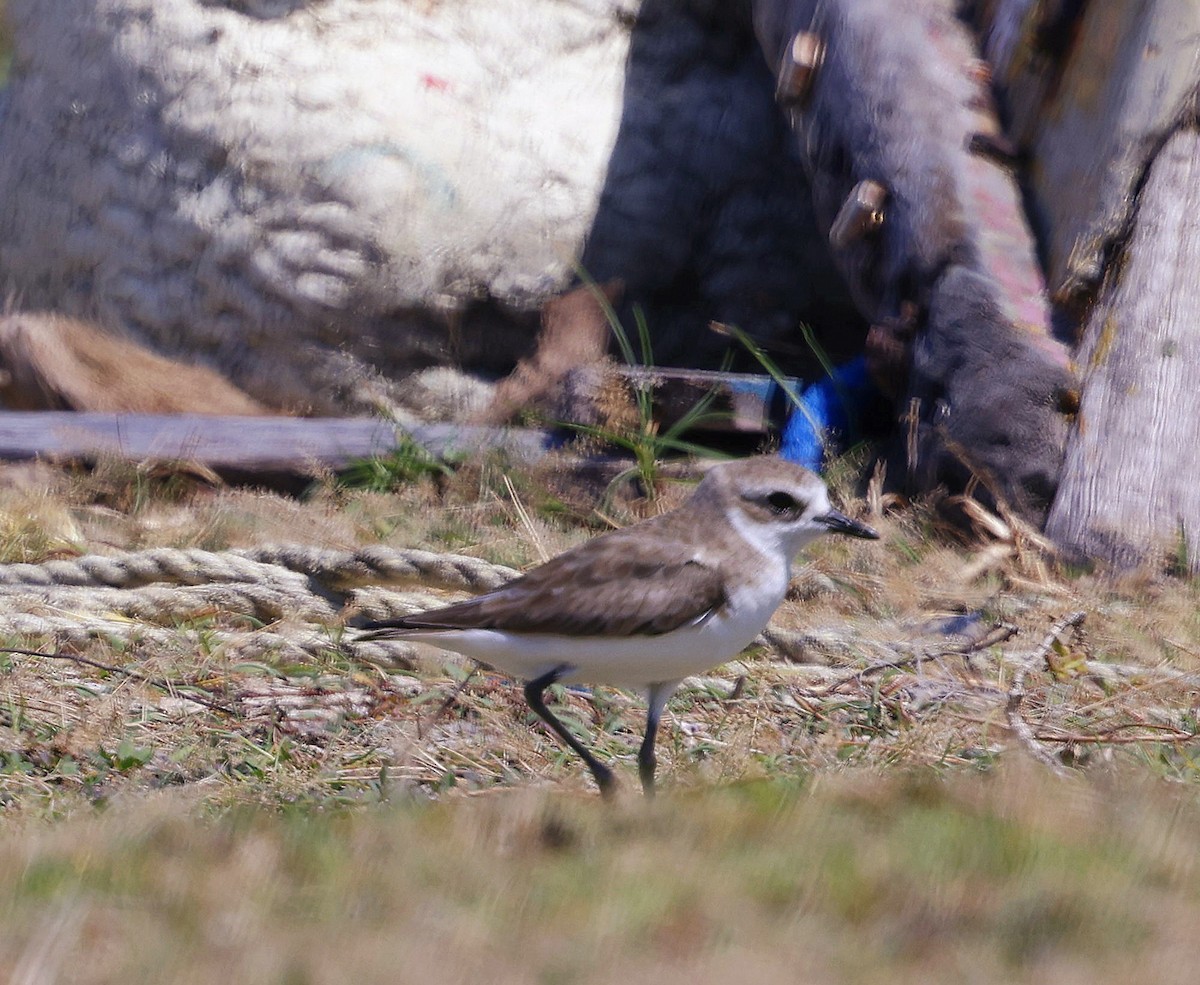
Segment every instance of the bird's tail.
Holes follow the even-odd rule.
[[[377,640],[406,640],[428,632],[428,628],[414,625],[406,618],[402,617],[397,619],[367,622],[355,627],[359,631],[354,638],[356,643]]]

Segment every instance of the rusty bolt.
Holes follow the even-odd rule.
[[[987,129],[982,129],[970,135],[967,144],[967,149],[970,154],[988,159],[1002,167],[1012,169],[1020,162],[1020,152],[1017,146],[996,127]]]
[[[1079,390],[1074,388],[1061,388],[1057,394],[1057,404],[1059,412],[1068,416],[1078,414],[1081,404],[1081,394]]]
[[[824,59],[825,45],[819,36],[811,32],[799,32],[794,37],[780,65],[775,98],[781,106],[788,109],[803,109],[807,102],[817,74]]]
[[[843,204],[832,224],[829,233],[830,244],[837,250],[842,250],[881,227],[884,219],[884,207],[887,197],[887,190],[881,183],[868,179],[859,182]]]

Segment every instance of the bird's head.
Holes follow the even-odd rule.
[[[831,506],[825,481],[808,469],[774,456],[760,456],[720,464],[711,468],[696,491],[696,496],[723,510],[744,538],[766,550],[782,552],[790,559],[807,544],[827,532],[868,539],[878,539],[878,535],[871,527],[848,517]]]

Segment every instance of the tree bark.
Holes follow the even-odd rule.
[[[1076,309],[1087,305],[1101,287],[1112,246],[1127,230],[1139,185],[1154,154],[1191,109],[1199,78],[1195,41],[1200,34],[1200,6],[1192,0],[1106,0],[1090,3],[1032,3],[1028,0],[990,0],[977,15],[985,51],[1004,99],[1009,136],[1034,162],[1023,177],[1031,189],[1032,216],[1039,238],[1051,298]]]
[[[1018,0],[991,0],[975,8],[985,47],[1005,101],[1010,135],[1028,156],[1031,211],[1040,240],[1051,294],[1063,322],[1079,330],[1076,361],[1084,376],[1080,412],[1072,430],[1058,494],[1046,528],[1069,556],[1098,558],[1126,566],[1171,554],[1199,570],[1200,474],[1195,452],[1200,425],[1193,388],[1200,377],[1200,343],[1195,325],[1200,299],[1200,232],[1195,215],[1200,193],[1200,164],[1196,128],[1196,96],[1200,82],[1195,40],[1200,33],[1200,7],[1192,0],[1106,0],[1094,3],[1049,4]]]
[[[1200,133],[1189,128],[1171,136],[1153,163],[1136,203],[1136,216],[1124,260],[1090,313],[1078,360],[1086,373],[1081,407],[1069,447],[1063,477],[1046,532],[1069,552],[1127,565],[1169,555],[1200,571],[1200,406],[1196,399],[1200,377],[1200,149]]]

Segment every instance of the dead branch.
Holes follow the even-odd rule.
[[[1038,737],[1020,712],[1026,695],[1025,682],[1028,674],[1037,664],[1046,662],[1050,652],[1061,635],[1069,628],[1075,628],[1082,624],[1086,616],[1084,611],[1075,611],[1056,622],[1032,656],[1017,667],[1008,695],[1005,712],[1009,727],[1033,757],[1057,775],[1065,777],[1070,775],[1069,771],[1051,754],[1039,745]]]
[[[879,662],[835,680],[818,693],[825,696],[834,694],[846,685],[854,683],[862,683],[865,677],[889,670],[913,668],[927,662],[939,660],[948,656],[963,656],[983,650],[1007,641],[1017,634],[1017,628],[1009,624],[996,624],[985,636],[973,641],[932,651],[927,651],[892,660]]]
[[[1200,732],[1183,730],[1172,726],[1138,722],[1116,724],[1100,732],[1091,734],[1083,733],[1055,732],[1041,730],[1036,733],[1036,737],[1039,741],[1069,744],[1103,744],[1107,745],[1132,744],[1147,742],[1163,742],[1174,743],[1191,741],[1200,738]],[[1148,730],[1159,733],[1155,735],[1117,735],[1118,732],[1132,728]]]
[[[65,660],[117,675],[133,681],[157,688],[171,695],[184,691],[187,700],[221,713],[231,715],[237,714],[235,709],[211,700],[189,693],[194,689],[204,690],[197,685],[163,678],[156,678],[120,667],[103,663],[83,656],[57,651],[53,653],[22,648],[0,647],[0,652],[50,659]]]
[[[425,731],[437,723],[450,707],[465,690],[467,686],[479,670],[483,669],[483,665],[476,661],[467,675],[462,678],[440,704],[432,716],[423,724],[418,715],[417,724],[418,739],[423,739]]]

